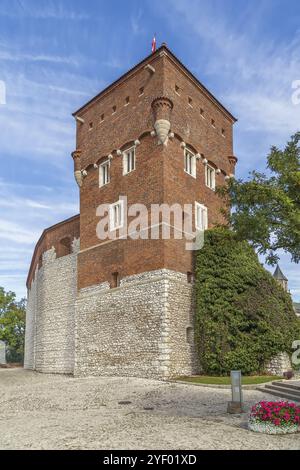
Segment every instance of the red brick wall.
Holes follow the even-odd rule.
[[[209,227],[222,220],[220,212],[222,204],[215,192],[205,186],[204,167],[202,161],[197,161],[197,179],[184,172],[184,151],[180,144],[182,139],[197,152],[201,153],[217,168],[219,167],[228,174],[232,171],[228,162],[228,155],[232,155],[232,120],[219,105],[214,102],[168,57],[164,55],[155,58],[152,64],[156,70],[153,76],[143,68],[128,79],[106,93],[80,114],[86,122],[77,126],[77,148],[82,149],[81,166],[89,170],[81,188],[81,251],[78,264],[78,287],[80,288],[106,281],[111,282],[113,272],[119,272],[121,277],[161,268],[173,269],[184,273],[193,270],[193,253],[185,249],[186,240],[124,240],[104,242],[97,238],[96,233],[97,218],[96,209],[99,204],[116,202],[121,194],[128,197],[128,204],[141,203],[148,207],[154,203],[181,204],[199,202],[208,206]],[[165,96],[172,100],[173,108],[171,115],[171,131],[177,135],[166,147],[157,145],[157,137],[151,137],[149,131],[153,130],[154,116],[151,107],[152,100],[160,96]],[[142,135],[141,143],[136,149],[136,170],[123,177],[122,170],[122,157],[116,155],[115,151],[131,143]],[[107,185],[99,189],[99,170],[92,168],[92,164],[112,153],[113,157],[111,164],[111,182]],[[224,184],[224,174],[216,175],[216,184]],[[144,96],[138,97],[139,89],[144,86]],[[124,106],[127,95],[130,100],[128,105]],[[112,106],[116,106],[116,112],[112,115]],[[93,122],[93,129],[89,130],[89,122]],[[104,121],[100,122],[102,114],[106,115]],[[212,118],[215,122],[215,128],[211,123]],[[175,84],[178,88],[178,95],[175,91]],[[203,109],[203,118],[199,109]],[[225,136],[221,135],[224,128]]]
[[[81,149],[80,168],[88,170],[80,191],[80,236],[81,242],[78,266],[78,287],[82,288],[105,281],[111,282],[112,272],[119,272],[121,277],[161,268],[167,268],[185,272],[193,270],[193,253],[185,249],[185,240],[124,240],[104,242],[97,238],[96,227],[99,219],[96,215],[96,208],[103,203],[115,203],[121,195],[128,197],[128,204],[141,203],[146,205],[166,203],[193,204],[197,201],[208,206],[209,227],[221,221],[220,210],[223,204],[214,192],[205,186],[204,164],[197,160],[197,179],[184,172],[184,151],[180,144],[182,140],[193,150],[202,154],[213,165],[227,174],[233,173],[228,161],[228,156],[233,154],[232,141],[232,127],[234,119],[184,68],[164,47],[147,60],[156,70],[152,75],[145,67],[146,62],[131,71],[75,114],[84,119],[84,123],[77,122],[77,149]],[[37,245],[28,279],[30,283],[38,261],[43,251],[55,246],[59,257],[65,253],[65,249],[59,242],[64,236],[79,236],[79,218],[75,219],[47,230]],[[169,98],[173,104],[170,118],[171,132],[175,132],[175,138],[169,141],[167,146],[157,145],[157,137],[151,137],[155,119],[151,104],[154,99],[163,96]],[[122,156],[117,156],[116,150],[128,147],[138,138],[141,143],[136,149],[136,168],[133,172],[123,176],[122,167]],[[92,165],[106,159],[109,154],[113,154],[109,184],[99,189],[99,170]],[[225,174],[216,175],[216,184],[223,184]]]

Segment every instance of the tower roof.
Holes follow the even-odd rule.
[[[169,59],[173,61],[182,71],[184,73],[205,93],[207,97],[219,107],[228,117],[234,124],[237,120],[203,84],[190,72],[165,44],[164,42],[156,51],[145,58],[108,86],[72,114],[74,117],[84,111],[92,104],[101,98],[101,97],[124,81],[129,77],[145,66],[145,64],[150,63],[155,59],[162,53],[165,53]]]
[[[288,280],[284,275],[281,270],[278,264],[277,265],[275,271],[273,275],[274,279],[279,280],[281,280],[288,281]]]

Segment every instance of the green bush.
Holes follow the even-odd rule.
[[[238,240],[233,232],[222,228],[217,228],[206,231],[204,247],[197,253],[196,266],[196,311],[195,334],[200,363],[205,374],[227,375],[231,369],[240,369],[244,374],[259,373],[263,372],[266,362],[279,352],[286,351],[290,353],[293,340],[300,339],[300,322],[295,315],[290,295],[283,290],[273,278],[261,265],[256,254],[247,242]]]

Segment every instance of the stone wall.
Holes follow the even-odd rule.
[[[266,371],[272,375],[283,376],[283,373],[293,368],[292,367],[291,362],[289,356],[286,352],[282,352],[277,355],[271,359],[271,361],[267,364],[266,369]]]
[[[42,372],[55,373],[73,373],[74,367],[74,316],[76,292],[77,266],[77,253],[79,249],[78,240],[74,240],[72,254],[57,258],[54,247],[43,254],[43,266],[37,271],[28,294],[28,301],[26,319],[25,350],[24,367]]]
[[[196,367],[194,357],[193,334],[188,335],[193,344],[187,342],[187,329],[193,324],[192,301],[192,285],[187,283],[186,276],[178,273],[166,270],[159,270],[123,278],[119,288],[109,289],[108,283],[83,289],[79,292],[76,304],[75,367],[75,376],[96,375],[110,375],[137,376],[163,378],[196,372]]]

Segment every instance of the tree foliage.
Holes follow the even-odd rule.
[[[231,206],[232,211],[227,220],[240,239],[249,241],[253,247],[257,249],[260,254],[266,255],[266,261],[273,265],[278,259],[277,251],[281,249],[290,254],[292,261],[299,263],[300,259],[300,147],[299,143],[300,137],[300,131],[292,137],[282,151],[273,145],[267,159],[268,175],[254,171],[248,181],[230,179],[228,186],[220,189],[219,191]]]
[[[7,292],[0,286],[0,340],[4,340],[8,348],[8,359],[12,362],[18,362],[23,360],[24,348],[25,324],[25,300],[16,301],[16,295],[12,292]]]
[[[252,247],[245,241],[240,241],[235,233],[223,228],[217,228],[206,231],[204,247],[197,253],[196,266],[196,311],[195,334],[200,363],[205,373],[223,375],[234,369],[239,369],[246,374],[262,372],[267,361],[281,351],[291,352],[292,341],[300,338],[300,322],[294,313],[291,298],[273,278],[261,265]]]

